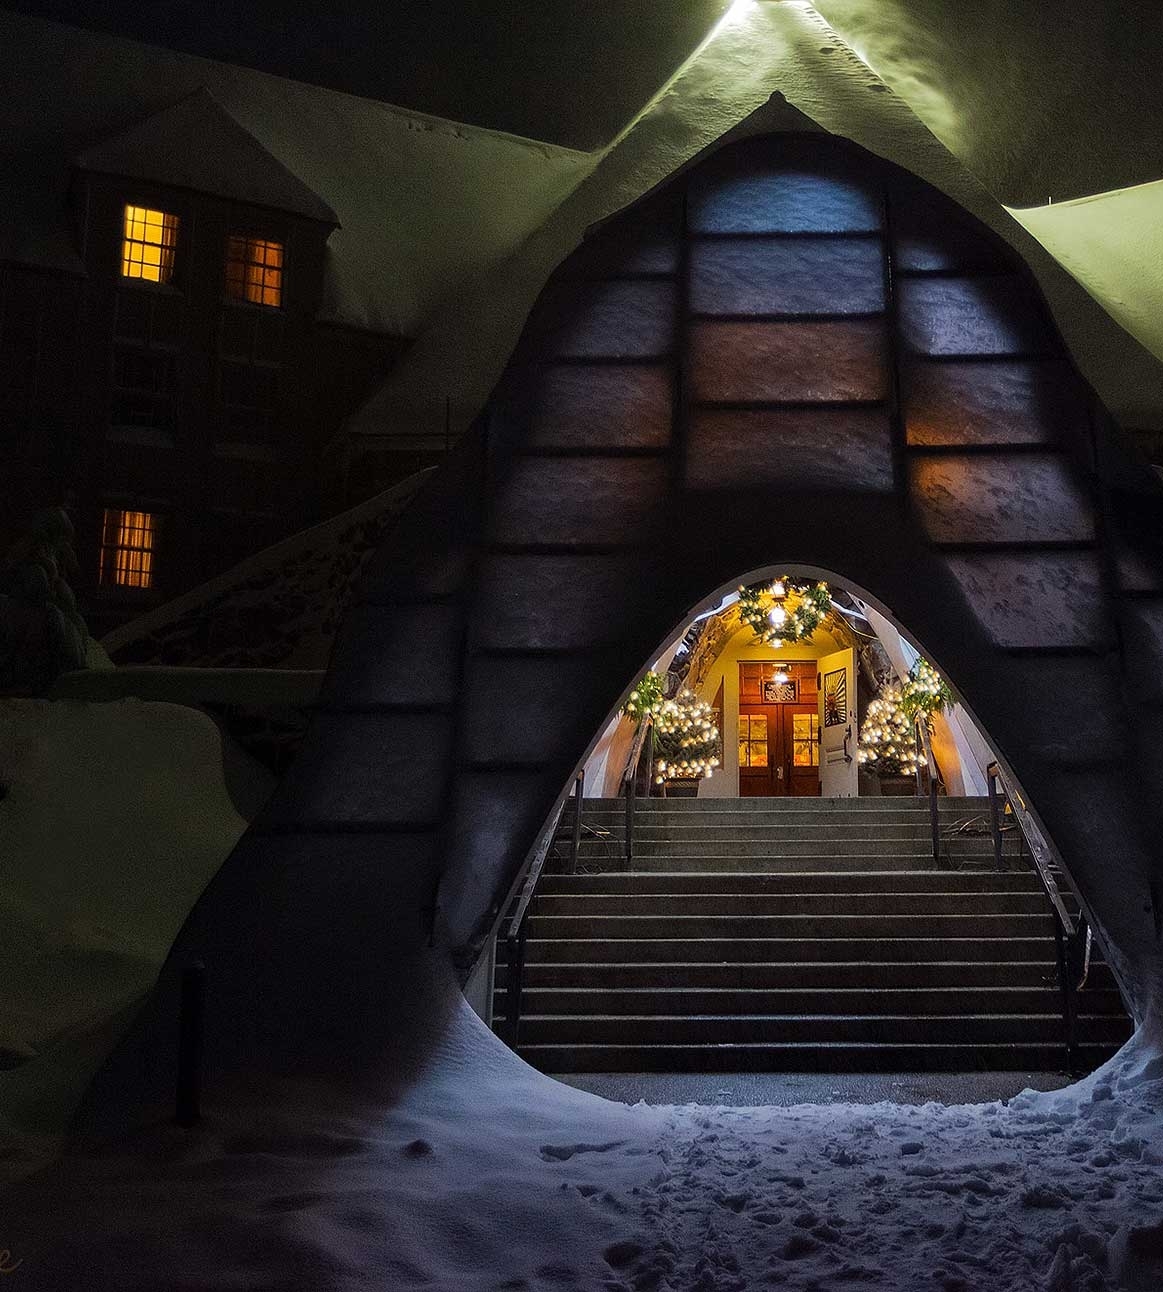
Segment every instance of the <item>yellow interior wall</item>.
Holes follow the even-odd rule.
[[[757,640],[751,627],[743,627],[726,644],[699,685],[693,688],[700,699],[713,703],[719,684],[723,683],[723,765],[710,780],[704,779],[699,786],[699,797],[737,797],[739,792],[737,759],[739,682],[739,661],[814,660],[841,649],[845,646],[824,629],[818,630],[809,641],[775,649]]]

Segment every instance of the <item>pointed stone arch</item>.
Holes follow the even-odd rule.
[[[369,1027],[378,999],[367,977],[388,973],[429,931],[466,973],[564,786],[638,669],[713,590],[780,562],[830,570],[885,604],[956,686],[1020,781],[1064,857],[1140,1018],[1161,998],[1159,806],[1163,793],[1163,489],[1129,449],[1068,357],[1030,274],[1001,241],[930,186],[842,140],[815,134],[758,137],[725,146],[595,231],[549,281],[487,409],[372,562],[338,640],[320,711],[297,763],[195,911],[170,961],[212,942],[218,957],[219,1016],[245,1018],[232,1043],[238,1053],[303,1047],[313,1017],[348,992],[344,1028]],[[335,973],[305,985],[293,941],[317,948],[335,930]],[[242,936],[259,938],[269,965],[230,949]]]

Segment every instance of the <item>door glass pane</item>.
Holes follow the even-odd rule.
[[[819,745],[818,716],[814,714],[794,714],[793,719],[793,764],[798,767],[810,767],[819,765]]]
[[[766,767],[768,763],[768,727],[766,715],[750,715],[750,760],[749,765],[753,767]]]
[[[739,767],[766,767],[768,763],[767,740],[767,719],[765,715],[754,715],[740,714],[738,731]]]

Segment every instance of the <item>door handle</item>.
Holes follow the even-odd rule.
[[[849,742],[852,737],[852,728],[850,724],[846,729],[843,744],[843,751],[845,762],[849,764],[853,761],[853,757],[848,750]]]
[[[782,780],[784,779],[784,769],[782,765],[777,768],[777,779]]]

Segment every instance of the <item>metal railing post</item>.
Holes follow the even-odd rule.
[[[1062,1010],[1067,1069],[1071,1075],[1075,1075],[1077,1071],[1076,1014],[1072,975],[1068,945],[1060,922],[1055,920],[1056,965],[1062,999]]]
[[[584,768],[577,774],[574,787],[574,805],[575,805],[570,855],[567,873],[575,874],[580,846],[582,827],[582,807],[585,775]]]
[[[1004,869],[1000,817],[1000,812],[996,780],[997,764],[990,764],[986,771],[993,849],[994,853],[995,869],[1000,872]]]
[[[929,797],[931,836],[933,859],[935,867],[939,868],[941,864],[940,846],[941,838],[937,785],[935,777],[930,772],[929,785]]]
[[[176,1122],[184,1128],[190,1128],[199,1121],[204,1042],[205,1002],[205,964],[197,959],[182,969],[180,988],[180,1002],[176,1092]]]
[[[632,869],[633,863],[633,834],[637,776],[636,767],[626,781],[625,838],[625,852],[626,870]]]

